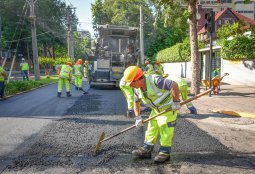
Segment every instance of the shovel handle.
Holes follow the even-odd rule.
[[[186,100],[181,102],[181,103],[179,104],[184,105],[204,95],[212,91],[214,89],[210,88],[212,89],[209,89],[197,95]],[[106,138],[100,141],[100,143],[101,143],[108,140],[121,134],[127,131],[136,127],[136,125],[133,125],[123,130],[116,134]],[[143,120],[143,123],[146,123],[151,120],[167,112],[168,112],[173,110],[170,108],[168,109],[167,109],[163,111],[152,117],[150,117],[147,119]]]

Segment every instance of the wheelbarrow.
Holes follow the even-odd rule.
[[[229,75],[230,74],[226,73],[221,77],[217,76],[212,79],[211,81],[211,85],[213,89],[213,94],[219,94],[220,86],[221,81],[224,77]],[[204,86],[206,87],[206,91],[208,87],[209,88],[210,85],[208,80],[202,80],[203,87]]]

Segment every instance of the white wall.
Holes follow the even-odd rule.
[[[242,85],[255,86],[255,60],[251,61],[230,61],[224,60],[222,59],[221,69],[221,73],[222,75],[227,72],[227,73],[231,74],[230,75],[224,78],[223,81],[223,82],[228,83],[234,85]]]
[[[223,60],[222,58],[221,67],[221,76],[225,73],[229,73],[230,75],[224,78],[223,78],[222,82],[224,82],[233,85],[240,85],[255,86],[255,60],[253,61],[231,61]],[[163,65],[164,69],[164,73],[167,74],[180,77],[183,75],[185,76],[185,63],[166,63],[164,64]],[[187,74],[186,78],[190,78],[191,80],[191,72],[192,74],[191,66],[191,62],[187,62],[187,70],[186,74]],[[205,65],[204,68],[206,67]]]
[[[187,69],[186,67],[186,77],[185,76],[185,63],[165,63],[163,64],[164,72],[165,74],[169,74],[171,77],[171,75],[175,76],[180,77],[191,78],[191,62],[187,62],[186,65]]]

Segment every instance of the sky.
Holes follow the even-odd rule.
[[[79,20],[79,24],[78,28],[79,32],[81,30],[88,30],[91,34],[92,38],[94,34],[94,32],[92,26],[92,20],[91,7],[91,3],[95,3],[95,0],[65,0],[67,5],[73,5],[71,6],[76,7],[76,16],[77,16]]]

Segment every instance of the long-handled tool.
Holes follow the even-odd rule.
[[[115,137],[127,131],[136,127],[136,125],[133,125],[123,130],[116,134],[106,138],[103,137],[105,137],[105,133],[103,132],[100,137],[98,144],[97,142],[95,153],[98,153],[101,147],[102,142],[106,141],[113,138],[114,137]],[[187,99],[187,100],[180,103],[182,105],[186,104],[206,94],[207,94],[213,90],[212,88],[210,89],[209,89],[191,98]],[[163,114],[172,110],[171,108],[168,109],[154,116],[147,119],[143,120],[143,123],[145,123]]]
[[[82,88],[79,88],[84,94],[88,94],[89,93]],[[74,83],[70,83],[74,86],[77,87]]]

